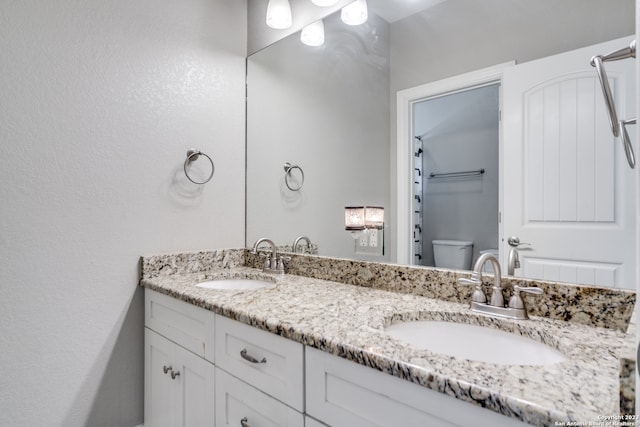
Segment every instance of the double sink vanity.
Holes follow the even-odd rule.
[[[629,325],[636,294],[630,291],[504,277],[505,300],[514,286],[541,288],[542,295],[522,295],[531,319],[512,320],[470,311],[472,288],[458,283],[471,277],[468,272],[364,262],[291,253],[284,264],[287,274],[264,273],[265,254],[233,249],[217,251],[143,257],[141,286],[145,287],[145,422],[152,426],[189,424],[184,417],[195,417],[208,425],[252,427],[269,425],[304,426],[436,425],[441,426],[551,426],[614,421],[620,425],[633,425],[635,332]]]

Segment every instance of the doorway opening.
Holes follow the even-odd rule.
[[[504,72],[515,64],[513,60],[505,63],[403,90],[397,93],[396,193],[395,240],[394,252],[397,262],[401,264],[422,265],[422,258],[414,256],[418,253],[428,262],[433,260],[427,251],[417,252],[417,244],[414,233],[417,229],[416,225],[423,226],[415,220],[417,196],[428,197],[430,191],[444,188],[441,184],[458,186],[459,193],[463,192],[461,188],[477,185],[477,180],[454,182],[457,178],[449,177],[451,181],[434,184],[426,193],[422,187],[422,195],[415,190],[416,166],[423,167],[422,160],[416,157],[416,141],[425,140],[428,128],[414,128],[415,114],[423,107],[417,106],[426,101],[427,108],[431,102],[444,103],[447,97],[468,92],[473,93],[484,88],[497,90],[498,95],[497,106],[501,110],[501,85]],[[442,170],[434,170],[440,167],[440,163],[426,164],[426,171],[421,177],[424,182],[430,173],[470,171],[485,169],[485,173],[481,174],[480,183],[487,180],[486,174],[488,166],[476,165],[469,166],[458,164],[443,164]],[[493,230],[497,227],[498,233],[492,241],[475,246],[475,251],[498,248],[498,243],[502,237],[502,225],[499,218],[502,207],[502,192],[498,190],[497,216],[494,209]],[[502,146],[500,142],[502,131],[498,122],[498,172],[493,179],[498,180],[498,186],[502,187],[498,177],[502,175]],[[448,120],[449,126],[443,125],[444,132],[457,128],[464,128],[470,125],[471,121],[461,121],[453,117]],[[473,148],[458,150],[455,157],[467,161],[475,156]],[[421,234],[419,247],[423,250],[423,245],[431,245]],[[459,208],[450,215],[459,215],[463,209]],[[422,147],[423,154],[427,148],[431,150],[436,146]],[[434,209],[439,207],[433,202]],[[464,209],[473,211],[473,207]],[[500,120],[499,113],[495,120]]]
[[[412,106],[414,150],[413,202],[414,206],[413,224],[414,264],[467,270],[471,268],[470,262],[488,250],[498,257],[499,239],[499,226],[498,222],[499,200],[500,82],[491,83],[436,95],[414,102]],[[456,246],[454,251],[449,250],[448,246]],[[463,251],[469,252],[467,257],[463,256]],[[455,255],[443,257],[447,252]]]

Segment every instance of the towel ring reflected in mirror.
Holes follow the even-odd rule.
[[[212,158],[208,155],[198,150],[191,149],[187,151],[187,156],[183,166],[184,171],[186,176],[188,180],[195,184],[201,185],[205,184],[211,180],[214,174],[215,168]],[[189,174],[187,169],[188,165],[197,160],[201,156],[206,157],[209,161],[211,165],[211,171],[209,175],[205,180],[201,181],[194,180]]]
[[[288,162],[284,164],[285,178],[284,178],[286,186],[292,191],[299,191],[303,187],[304,183],[305,175],[304,177],[304,172],[300,166],[296,165],[292,165],[292,164]],[[294,169],[298,169],[301,175],[301,179],[300,184],[296,186],[291,184],[290,180]]]

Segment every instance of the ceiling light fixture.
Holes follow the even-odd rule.
[[[276,29],[286,29],[292,26],[292,19],[291,8],[288,0],[269,0],[267,5],[266,24],[270,27]]]
[[[367,4],[366,0],[357,0],[341,9],[341,18],[344,23],[348,25],[360,25],[366,22],[368,18]]]
[[[322,20],[318,20],[307,26],[302,29],[301,34],[301,42],[306,45],[311,46],[320,46],[324,44],[324,25]]]

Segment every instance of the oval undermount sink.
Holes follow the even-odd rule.
[[[398,323],[385,328],[385,332],[392,337],[418,348],[463,359],[505,365],[548,365],[562,362],[568,359],[564,355],[554,348],[529,338],[515,334],[491,328],[474,325],[441,321],[414,321],[403,323]]]
[[[253,290],[268,287],[273,287],[275,283],[259,279],[237,278],[234,279],[217,279],[201,282],[196,284],[196,287],[218,290]]]

